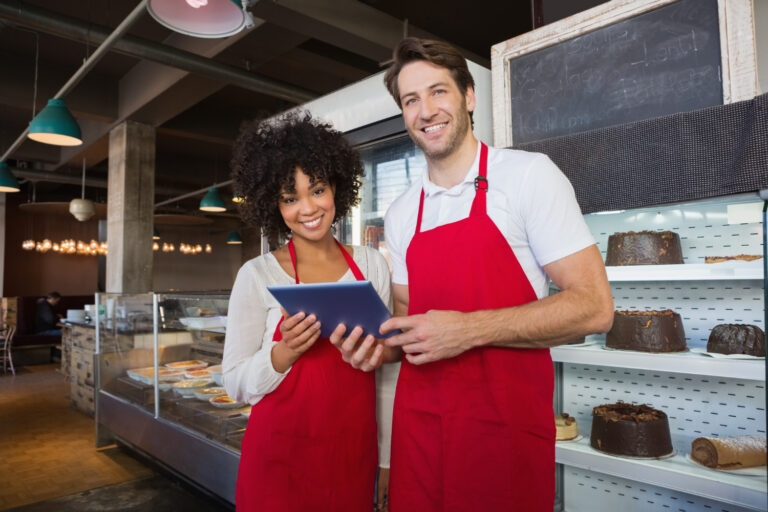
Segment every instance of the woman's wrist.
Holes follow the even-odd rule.
[[[285,373],[295,362],[298,358],[298,355],[289,348],[283,343],[278,342],[273,347],[271,351],[271,360],[273,368],[279,373]]]

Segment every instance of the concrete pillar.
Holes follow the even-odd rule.
[[[155,135],[154,127],[130,121],[126,121],[111,130],[109,142],[109,160],[107,228],[108,253],[106,267],[106,292],[111,293],[140,293],[150,291],[152,284],[152,268],[153,258],[152,243],[154,199]]]

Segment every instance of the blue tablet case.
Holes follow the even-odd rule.
[[[364,335],[371,334],[378,338],[389,337],[402,331],[394,331],[384,335],[379,334],[379,325],[392,316],[389,311],[369,281],[352,281],[349,282],[315,283],[281,286],[268,286],[267,288],[288,313],[292,315],[302,311],[308,315],[313,313],[321,322],[321,337],[328,337],[340,323],[346,324],[348,333],[356,326],[361,326],[364,330]]]

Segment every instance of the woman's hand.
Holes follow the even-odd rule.
[[[355,368],[367,372],[374,370],[382,365],[385,358],[385,352],[388,353],[388,349],[381,341],[376,339],[371,335],[366,336],[364,340],[359,340],[363,333],[363,329],[358,326],[353,329],[345,339],[346,326],[340,323],[330,336],[331,343],[339,349],[342,355],[343,360]]]
[[[301,312],[289,317],[287,312],[283,309],[284,320],[280,323],[280,331],[282,335],[282,341],[274,346],[271,353],[272,364],[276,371],[283,373],[298,360],[300,356],[310,348],[319,337],[321,324],[313,314],[305,317],[305,313]]]

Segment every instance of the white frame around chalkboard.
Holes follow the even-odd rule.
[[[603,27],[611,25],[679,0],[612,0],[580,13],[500,43],[491,47],[494,145],[498,147],[513,146],[510,84],[509,79],[509,60],[579,36]],[[753,0],[718,0],[718,11],[720,31],[723,96],[724,104],[750,99],[758,92],[754,23]]]

